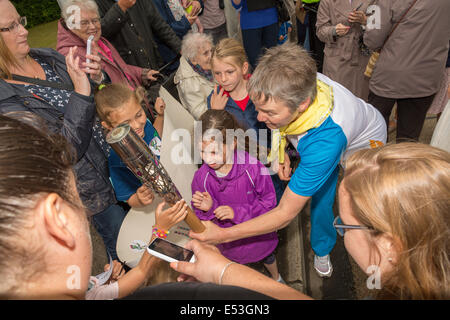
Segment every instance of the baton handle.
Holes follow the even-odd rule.
[[[205,227],[198,217],[196,215],[192,209],[188,206],[187,209],[188,212],[185,218],[185,222],[188,224],[192,231],[193,231],[196,233],[200,233],[204,231],[205,229]]]

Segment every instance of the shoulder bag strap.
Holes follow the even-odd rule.
[[[65,83],[56,82],[52,82],[45,80],[34,78],[19,75],[13,74],[12,75],[12,79],[18,81],[29,83],[42,86],[54,88],[64,90],[71,91],[75,90],[73,86]]]
[[[396,28],[397,28],[400,23],[404,18],[409,11],[410,11],[417,1],[418,0],[414,0],[410,7],[409,7],[401,17],[397,23],[395,25],[391,31],[388,36],[385,40],[380,50],[378,51],[381,51],[384,46]]]

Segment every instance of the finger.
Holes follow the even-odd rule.
[[[185,208],[184,210],[180,210],[173,218],[174,223],[176,224],[181,221],[185,219],[185,218],[188,213],[188,212]]]
[[[82,62],[81,66],[82,65],[85,68],[89,68],[94,70],[98,70],[100,69],[100,65],[98,63],[94,62],[86,63],[88,62]]]
[[[73,65],[73,69],[78,72],[81,71],[79,65],[80,58],[78,55],[74,60]]]
[[[87,54],[89,55],[86,55],[86,58],[91,60],[92,61],[99,63],[101,60],[101,58],[99,56],[91,54]]]
[[[73,69],[73,48],[71,48],[70,47],[69,52],[66,58],[66,62],[67,66],[71,69]]]
[[[177,279],[178,282],[198,282],[198,280],[197,279],[193,277],[188,275],[180,274],[180,275]]]
[[[175,217],[181,212],[187,209],[187,205],[184,203],[181,202],[176,205],[170,208],[170,211],[168,211],[168,216],[169,214],[172,219]]]
[[[280,165],[278,172],[278,174],[281,180],[285,181],[289,180],[289,176],[288,178],[285,174],[284,166]]]
[[[198,205],[201,205],[203,203],[203,199],[197,199],[196,197],[195,201],[193,198],[192,202]]]
[[[148,196],[153,195],[152,191],[148,189],[144,189],[141,193],[142,196],[145,197],[150,197]]]
[[[290,164],[289,164],[287,160],[284,164],[283,169],[285,175],[288,176],[290,174],[291,170]]]
[[[181,261],[177,261],[179,262],[172,262],[170,263],[170,267],[176,271],[189,276],[194,276],[195,272],[195,268],[196,264],[194,263],[185,262]]]
[[[185,202],[179,201],[175,204],[175,205],[166,210],[164,213],[168,215],[171,219],[179,212],[182,207],[184,203]]]
[[[198,197],[200,196],[195,196],[195,194],[192,198],[192,202],[195,203],[201,203],[203,200],[203,198]]]
[[[188,235],[189,235],[190,238],[201,241],[206,241],[207,239],[206,235],[205,235],[204,231],[201,233],[197,233],[191,230],[190,230]]]

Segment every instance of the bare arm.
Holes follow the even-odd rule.
[[[213,244],[228,242],[253,236],[269,233],[286,227],[290,222],[303,208],[309,199],[311,197],[306,197],[298,195],[291,191],[289,187],[287,187],[278,206],[270,211],[264,214],[240,224],[234,226],[229,228],[221,228],[210,222],[203,222],[206,226],[206,230],[201,233],[195,233],[190,231],[190,237]]]
[[[119,298],[122,298],[131,294],[143,284],[146,279],[150,277],[155,266],[159,263],[159,259],[152,256],[145,250],[138,265],[118,280],[119,290]],[[173,206],[163,211],[164,202],[158,205],[155,214],[155,227],[159,229],[168,230],[174,225],[184,219],[187,213],[187,204],[183,201],[179,201]],[[155,237],[153,234],[150,241],[151,242]]]
[[[211,282],[216,284],[220,284],[237,286],[252,290],[277,299],[311,299],[311,298],[286,285],[279,283],[248,267],[236,263],[230,264],[231,261],[221,255],[217,248],[210,245],[207,245],[194,240],[187,244],[186,248],[193,250],[196,258],[195,263],[182,262],[172,263],[169,265],[178,272],[191,276],[202,282]]]
[[[145,250],[141,259],[138,265],[125,274],[123,277],[118,280],[119,290],[119,298],[125,297],[131,294],[143,284],[145,280],[151,276],[151,273],[157,264],[159,259],[152,256]],[[155,239],[153,236],[151,240]]]

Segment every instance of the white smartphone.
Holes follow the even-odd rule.
[[[186,262],[195,262],[195,257],[193,251],[189,250],[165,240],[160,238],[155,238],[150,244],[147,248],[148,253],[154,256],[169,262],[185,261]]]
[[[91,54],[92,40],[93,42],[94,36],[92,35],[87,39],[87,43],[86,56]],[[86,63],[90,63],[90,59],[86,58]]]

